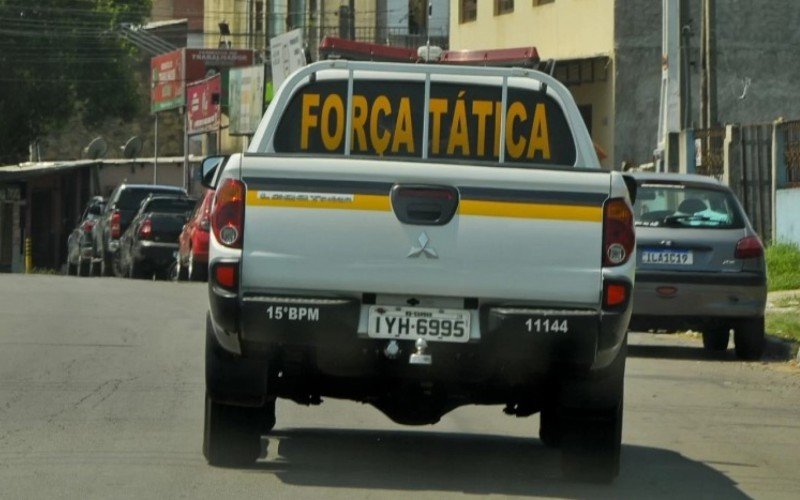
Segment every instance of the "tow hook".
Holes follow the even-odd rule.
[[[416,365],[432,365],[432,359],[431,355],[424,353],[428,346],[427,342],[423,339],[417,339],[415,343],[416,352],[412,354],[409,359],[409,364]]]

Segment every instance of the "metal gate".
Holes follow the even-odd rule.
[[[764,241],[770,241],[772,237],[772,137],[773,124],[763,124],[761,125],[749,125],[739,127],[738,139],[739,161],[731,161],[730,168],[729,182],[731,188],[740,199],[754,228]]]

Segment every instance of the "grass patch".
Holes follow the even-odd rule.
[[[767,309],[766,318],[766,332],[777,337],[796,342],[800,342],[800,316],[797,311],[779,311],[771,312]]]
[[[793,243],[778,243],[769,246],[766,250],[766,257],[768,276],[768,287],[770,291],[781,290],[791,290],[800,288],[800,247]]]

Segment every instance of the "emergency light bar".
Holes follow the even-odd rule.
[[[435,46],[422,46],[417,50],[332,37],[325,37],[320,44],[319,49],[321,56],[327,59],[343,59],[359,61],[396,62],[429,62],[442,64],[507,67],[539,68],[540,58],[536,47],[522,47],[501,49],[479,50],[444,51],[440,48]]]
[[[540,61],[538,50],[534,47],[519,47],[514,48],[483,50],[472,50],[450,51],[444,52],[439,62],[443,64],[455,64],[484,66],[517,67],[523,67],[536,68]]]
[[[356,41],[334,37],[325,37],[320,44],[319,49],[321,56],[327,59],[343,59],[359,61],[400,62],[412,63],[417,61],[417,51],[404,48]]]

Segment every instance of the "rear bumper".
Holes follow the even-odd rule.
[[[624,339],[631,310],[630,304],[624,308],[614,312],[585,310],[544,310],[533,308],[512,308],[488,305],[475,309],[480,326],[480,338],[472,338],[466,343],[429,342],[426,353],[431,355],[432,363],[423,371],[426,377],[441,380],[476,381],[490,379],[519,381],[551,372],[554,368],[566,366],[578,370],[600,369],[614,359]],[[415,339],[396,339],[399,350],[396,356],[386,356],[385,351],[392,340],[369,338],[362,321],[365,307],[359,300],[344,298],[250,295],[242,299],[210,283],[209,290],[212,320],[221,330],[238,333],[242,354],[262,353],[270,357],[279,352],[303,352],[321,374],[342,377],[360,377],[378,374],[403,378],[419,376],[420,368],[409,364],[410,357],[415,351]],[[567,318],[571,326],[567,332],[535,333],[526,324],[527,319],[547,316]],[[281,319],[269,318],[268,308],[281,308]]]
[[[178,248],[178,243],[165,243],[157,242],[142,241],[137,242],[133,250],[133,258],[138,262],[144,262],[150,265],[165,267],[171,264],[175,259],[174,255]]]
[[[637,272],[633,300],[633,315],[630,328],[669,328],[673,327],[700,328],[706,324],[728,318],[760,317],[764,315],[767,293],[765,275],[760,273],[695,273]]]

